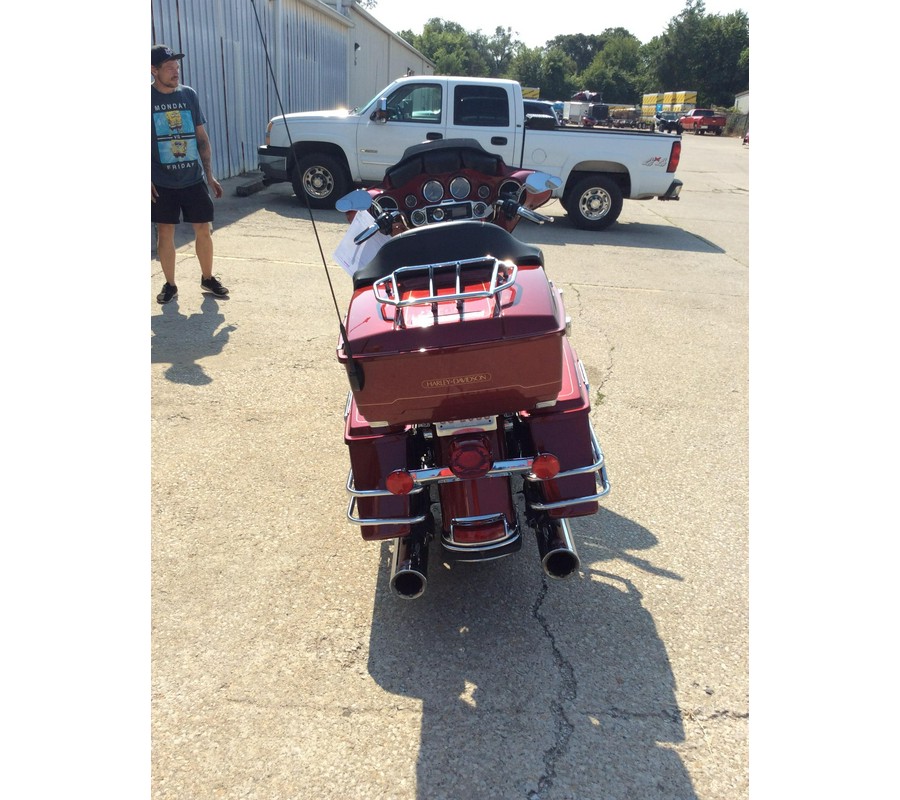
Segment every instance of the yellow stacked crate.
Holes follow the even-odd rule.
[[[685,113],[696,107],[697,101],[697,91],[680,90],[647,94],[643,94],[641,111],[642,117],[647,120],[652,120],[657,112],[657,106],[661,104],[661,112]]]
[[[657,111],[657,104],[662,101],[662,93],[649,93],[642,96],[641,116],[646,120],[651,120],[654,118]]]

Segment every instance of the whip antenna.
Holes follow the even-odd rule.
[[[353,388],[361,388],[363,383],[363,377],[361,365],[356,364],[353,359],[346,330],[343,322],[317,228],[312,208],[308,198],[298,198],[298,200],[305,200],[304,204],[307,208],[322,262],[335,310],[342,339],[344,352],[348,360],[347,369]],[[265,36],[261,24],[255,0],[250,0],[261,39],[268,72],[271,79],[281,117],[289,143],[289,150],[293,155],[294,147],[273,68],[271,62]]]

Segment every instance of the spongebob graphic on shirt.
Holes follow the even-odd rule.
[[[166,94],[157,91],[151,86],[152,149],[152,175],[155,184],[175,188],[189,186],[204,180],[203,170],[197,144],[196,127],[205,123],[196,93],[189,87],[181,86],[174,92]]]
[[[187,109],[177,109],[153,113],[154,127],[156,132],[160,161],[164,166],[188,160],[199,160],[192,112]]]

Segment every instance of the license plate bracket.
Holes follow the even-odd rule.
[[[486,431],[492,431],[497,429],[497,417],[479,417],[448,421],[436,422],[435,427],[436,434],[439,436],[449,436],[456,435],[463,432]]]

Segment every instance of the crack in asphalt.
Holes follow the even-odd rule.
[[[529,800],[537,800],[552,788],[556,775],[556,764],[567,751],[574,727],[566,714],[564,703],[573,704],[577,696],[577,683],[573,667],[559,650],[547,619],[542,615],[540,610],[549,588],[547,575],[543,575],[541,590],[532,608],[532,615],[540,625],[550,645],[561,684],[556,701],[551,702],[551,715],[554,721],[555,733],[555,740],[552,746],[546,750],[543,757],[544,771],[538,781],[538,789],[528,794]]]

